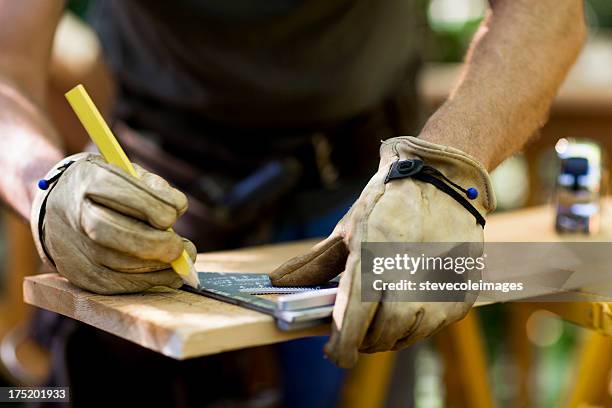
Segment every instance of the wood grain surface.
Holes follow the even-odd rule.
[[[187,292],[168,288],[155,288],[141,294],[109,296],[98,295],[79,289],[56,273],[27,277],[24,282],[24,298],[27,303],[71,317],[173,358],[182,359],[248,347],[279,342],[295,338],[325,334],[329,328],[325,326],[313,329],[287,332],[277,330],[273,318],[267,315]],[[199,255],[195,268],[201,271],[268,272],[295,254],[306,251],[317,241],[303,241],[295,243],[254,247],[232,251],[225,251]]]

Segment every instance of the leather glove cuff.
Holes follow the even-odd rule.
[[[69,163],[84,159],[93,153],[82,152],[69,156],[61,160],[57,163],[47,172],[42,180],[46,180],[50,182],[47,189],[38,188],[33,201],[30,216],[30,225],[35,246],[41,259],[43,260],[44,264],[53,269],[56,269],[51,256],[47,251],[44,241],[44,213],[47,200],[59,178]]]
[[[476,159],[461,151],[452,147],[434,144],[412,136],[401,136],[383,141],[381,146],[380,153],[381,158],[379,170],[383,168],[387,170],[397,160],[420,159],[427,165],[436,169],[446,178],[456,184],[465,188],[475,188],[478,192],[478,196],[470,202],[483,216],[495,209],[496,201],[491,184],[491,180],[487,171]]]

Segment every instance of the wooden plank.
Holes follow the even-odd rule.
[[[253,346],[275,343],[297,338],[325,334],[329,327],[323,326],[315,329],[287,332],[277,330],[272,317],[256,312],[183,291],[166,288],[156,288],[140,294],[113,296],[97,295],[77,288],[55,273],[27,277],[24,283],[24,298],[27,303],[71,317],[173,358],[183,359]],[[203,271],[268,272],[290,257],[311,247],[317,241],[304,241],[296,243],[263,246],[233,251],[226,251],[199,255],[196,268]]]
[[[293,332],[283,332],[276,329],[273,319],[269,316],[187,292],[165,288],[157,288],[137,295],[106,296],[93,294],[75,287],[57,274],[46,274],[27,278],[24,282],[24,298],[27,303],[68,316],[114,334],[171,357],[182,359],[277,342],[308,336],[325,334],[329,327]],[[199,271],[234,272],[269,272],[286,260],[309,249],[317,240],[286,244],[270,245],[198,255],[196,266]],[[490,216],[485,230],[487,241],[539,241],[548,242],[563,239],[590,239],[584,236],[559,236],[555,234],[553,224],[553,210],[551,205]],[[590,238],[599,241],[610,241],[610,234],[602,234]],[[608,210],[605,214],[604,225],[612,225],[612,213]],[[604,202],[609,209],[612,203],[609,199]]]

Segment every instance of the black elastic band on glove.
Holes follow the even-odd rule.
[[[70,161],[57,168],[58,172],[52,177],[48,179],[41,179],[38,184],[39,188],[43,190],[49,190],[43,200],[40,208],[37,228],[41,246],[45,255],[52,265],[56,268],[56,264],[45,246],[45,241],[44,237],[45,233],[44,226],[44,221],[46,210],[47,200],[55,186],[57,185],[57,181],[70,165],[74,164],[74,161]]]
[[[398,160],[391,165],[389,171],[385,180],[385,184],[392,180],[410,177],[430,184],[447,194],[460,204],[473,215],[477,223],[484,228],[486,222],[484,218],[478,211],[463,195],[473,199],[477,197],[478,193],[475,188],[471,188],[465,189],[453,182],[436,169],[423,163],[423,161],[416,159],[410,160]],[[459,193],[457,190],[461,191],[464,195]]]

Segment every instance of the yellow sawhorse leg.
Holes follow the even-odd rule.
[[[574,374],[574,387],[569,399],[569,407],[580,407],[603,406],[608,407],[612,406],[612,399],[609,392],[609,377],[612,366],[612,337],[606,336],[596,332],[590,332],[586,337],[578,357],[577,371]]]
[[[489,386],[484,349],[477,317],[475,311],[471,311],[464,319],[447,327],[434,337],[434,342],[444,362],[444,373],[447,400],[445,406],[454,407],[487,408],[494,406]],[[343,395],[342,407],[369,408],[382,407],[385,403],[395,361],[395,352],[368,354],[362,354],[358,364],[351,372],[347,381]]]
[[[506,305],[508,311],[509,321],[509,332],[510,336],[508,340],[509,347],[511,354],[516,366],[516,374],[517,388],[514,406],[519,407],[527,407],[531,406],[531,400],[530,398],[532,390],[530,386],[531,381],[531,372],[533,368],[534,353],[532,344],[527,335],[527,322],[530,316],[537,308],[537,304],[520,302]]]
[[[354,369],[350,372],[344,387],[341,406],[348,408],[376,408],[384,406],[387,396],[395,362],[396,352],[383,352],[385,353],[365,354],[361,354],[358,363]]]
[[[446,406],[451,407],[488,408],[493,406],[493,400],[489,384],[485,352],[476,311],[472,309],[464,319],[449,326],[435,336],[434,340],[444,362],[444,377],[446,389]]]
[[[570,407],[603,406],[612,406],[612,401],[609,388],[609,378],[612,367],[612,302],[550,302],[548,303],[540,303],[539,307],[557,314],[562,318],[591,330],[584,341],[578,356],[577,367],[573,389],[568,400]]]

